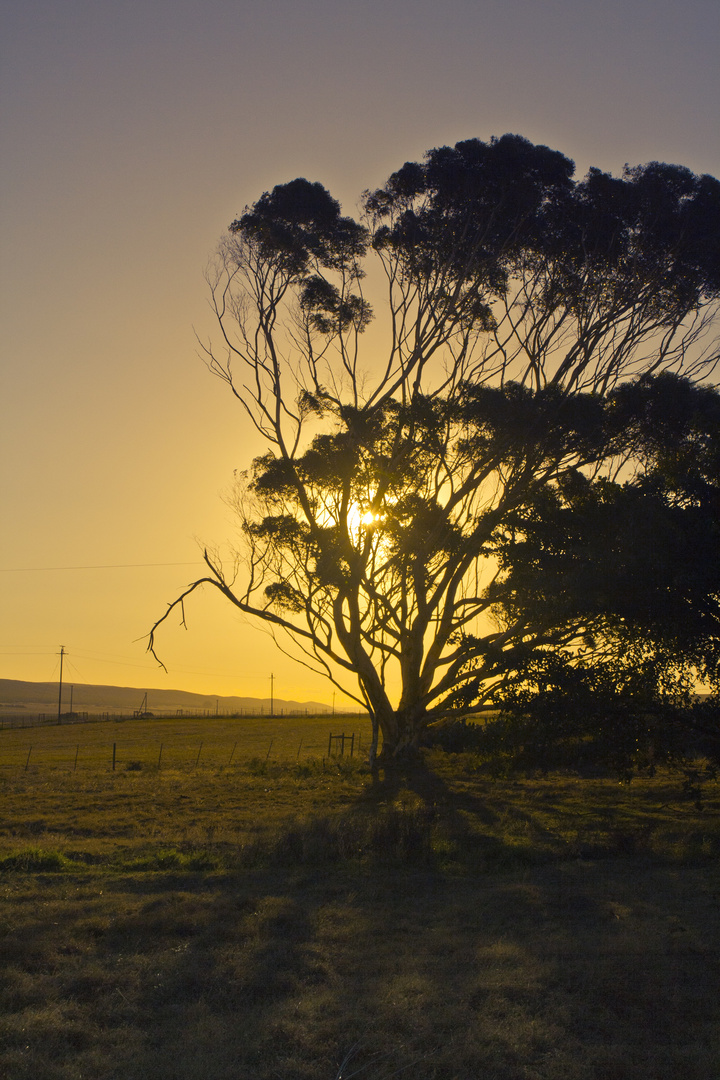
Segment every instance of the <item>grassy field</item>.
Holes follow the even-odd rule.
[[[51,765],[79,768],[111,766],[115,747],[116,767],[124,769],[130,762],[136,765],[186,766],[194,763],[219,766],[260,756],[276,761],[299,760],[327,755],[329,734],[355,734],[355,751],[369,746],[371,734],[367,717],[340,715],[326,717],[274,719],[260,717],[187,719],[177,718],[130,719],[0,730],[0,775],[29,762],[36,767]],[[350,745],[346,741],[345,752],[350,754]]]
[[[0,996],[0,1074],[8,1080],[309,1080],[413,1078],[419,1080],[711,1080],[720,1075],[720,788],[709,783],[702,810],[682,795],[677,779],[662,777],[631,784],[561,777],[513,782],[484,780],[470,757],[431,754],[425,771],[373,778],[359,759],[327,759],[328,719],[246,726],[242,748],[236,722],[132,721],[103,732],[100,725],[3,733],[0,743],[0,926],[3,974]],[[114,773],[107,759],[113,741],[119,745]]]

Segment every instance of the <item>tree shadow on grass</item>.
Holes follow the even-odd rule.
[[[126,1022],[142,1034],[142,1055],[116,1064],[114,1076],[131,1079],[149,1074],[161,1080],[227,1080],[248,1076],[262,1080],[333,1080],[346,1054],[368,1080],[382,1080],[399,1069],[418,1080],[489,1076],[504,1080],[530,1074],[548,1080],[615,1078],[619,1080],[712,1076],[712,1053],[717,1053],[718,929],[708,939],[709,897],[702,895],[702,870],[693,870],[687,879],[668,882],[660,869],[643,873],[621,864],[540,866],[498,874],[454,875],[427,865],[386,861],[263,867],[209,881],[180,883],[155,874],[155,896],[143,895],[134,914],[123,919],[97,944],[104,963],[114,969],[119,961],[138,972],[136,984],[119,984]]]
[[[292,824],[265,854],[266,862],[218,883],[206,928],[165,961],[164,980],[143,999],[142,1014],[162,1019],[161,1053],[153,1059],[158,1078],[252,1075],[260,1080],[333,1079],[347,1056],[346,1075],[358,1070],[369,1080],[383,1080],[399,1071],[422,1080],[488,1075],[503,1080],[529,1074],[548,1079],[634,1080],[707,1077],[717,1056],[718,936],[712,925],[711,902],[700,870],[681,882],[670,874],[625,860],[600,863],[524,861],[511,844],[490,832],[499,816],[476,796],[454,791],[433,771],[414,765],[383,774],[341,815]],[[193,1065],[161,1071],[179,1016],[182,1030],[193,1030]],[[468,823],[473,815],[489,830],[479,836]],[[449,838],[455,846],[453,858],[442,843]],[[166,994],[174,1007],[163,1011]]]
[[[503,837],[498,812],[479,796],[471,792],[454,790],[441,775],[428,766],[424,758],[420,756],[412,761],[377,768],[373,774],[373,783],[364,790],[357,803],[357,809],[367,813],[376,813],[392,807],[410,817],[413,811],[428,835],[423,846],[427,852],[427,862],[441,872],[446,869],[450,847],[455,851],[454,872],[459,870],[459,863],[465,862],[472,870],[484,865],[496,866],[506,862],[517,864],[522,857],[518,847]]]
[[[717,868],[686,868],[682,874],[625,860],[532,862],[518,858],[498,827],[498,813],[473,794],[455,790],[430,769],[413,766],[381,774],[343,811],[286,823],[246,849],[237,869],[225,874],[161,871],[76,878],[87,898],[60,901],[74,878],[44,876],[44,903],[6,954],[15,975],[15,999],[6,998],[7,1076],[74,1080],[79,1074],[137,1080],[151,1075],[156,1080],[329,1080],[358,1073],[365,1080],[383,1080],[399,1074],[421,1080],[536,1077],[540,1080],[675,1080],[706,1080],[718,1061],[717,1011],[720,946],[716,916]],[[45,906],[55,889],[58,909]]]

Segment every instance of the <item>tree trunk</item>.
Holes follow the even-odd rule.
[[[371,768],[375,767],[378,752],[379,730],[379,725],[375,715],[371,713],[372,733],[372,739],[369,754],[369,763]]]
[[[397,761],[415,758],[418,754],[420,741],[424,728],[422,718],[411,719],[401,711],[393,713],[389,719],[379,721],[379,727],[382,734],[382,748],[380,756],[383,761]]]

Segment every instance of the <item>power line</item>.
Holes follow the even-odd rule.
[[[67,566],[43,567],[0,568],[0,573],[21,572],[66,571],[89,570],[124,568],[164,567],[185,566],[197,566],[202,564],[196,560],[191,562],[142,563],[130,564],[102,564]]]
[[[42,651],[18,650],[8,650],[0,649],[0,655],[5,656],[41,656],[56,655],[55,653],[48,650]]]
[[[81,648],[72,650],[74,657],[94,664],[131,667],[139,668],[147,672],[157,670],[157,664],[151,660],[140,662],[139,658],[134,659],[116,654],[109,654],[85,651]],[[233,679],[254,679],[258,677],[256,672],[226,672],[198,670],[179,665],[173,665],[173,672],[177,674],[189,675],[197,675],[216,678]],[[48,650],[38,651],[33,650],[0,648],[0,656],[14,657],[27,656],[57,656],[57,652]],[[65,658],[67,663],[67,652]]]

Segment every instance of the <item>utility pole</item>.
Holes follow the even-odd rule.
[[[61,646],[60,659],[59,691],[58,702],[58,724],[61,724],[61,713],[62,691],[63,660],[65,652],[64,645]]]
[[[270,678],[270,685],[271,689],[270,698],[270,717],[273,717],[274,713],[274,675],[275,674],[271,673]]]

